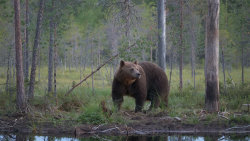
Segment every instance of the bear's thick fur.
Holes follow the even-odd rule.
[[[122,60],[121,59],[119,68],[115,74],[112,86],[112,98],[115,105],[118,109],[119,110],[123,101],[123,96],[130,96],[135,98],[136,107],[135,108],[135,112],[142,111],[143,106],[145,101],[147,100],[151,101],[151,104],[150,109],[159,107],[160,101],[159,97],[160,98],[162,98],[166,106],[168,105],[168,98],[169,90],[168,81],[167,77],[165,73],[160,67],[153,63],[147,62],[140,62],[138,65],[137,62],[131,63],[133,62],[126,62]]]

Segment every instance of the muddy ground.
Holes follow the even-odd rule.
[[[17,133],[49,135],[61,135],[80,136],[103,135],[145,135],[168,134],[197,134],[201,135],[216,134],[243,134],[250,135],[250,125],[242,124],[235,124],[230,126],[227,122],[221,122],[227,119],[220,119],[212,121],[208,123],[200,119],[198,123],[194,124],[188,124],[184,118],[175,117],[171,117],[166,113],[163,112],[151,114],[149,113],[135,113],[132,111],[121,111],[122,116],[126,117],[130,121],[126,124],[104,124],[96,125],[84,124],[80,124],[75,121],[64,121],[59,123],[55,122],[40,122],[33,120],[26,116],[21,115],[17,115],[5,116],[0,117],[0,133]]]

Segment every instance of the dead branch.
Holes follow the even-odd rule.
[[[234,129],[242,129],[250,127],[250,125],[245,125],[247,126],[237,126],[226,129],[225,128],[226,131]]]
[[[229,120],[229,118],[223,115],[218,115],[218,116],[226,119]]]
[[[96,126],[92,128],[92,130],[96,130],[100,127],[106,124],[102,124],[97,126]]]
[[[101,131],[99,132],[106,133],[104,132],[109,132],[113,130],[118,129],[114,127],[115,128],[112,128]]]
[[[117,53],[117,54],[111,57],[102,64],[98,66],[98,68],[93,71],[82,80],[77,84],[73,86],[72,87],[65,95],[65,96],[72,92],[72,91],[82,83],[85,81],[94,74],[98,71],[109,62],[111,61],[119,55],[119,53]],[[137,44],[135,43],[126,48],[126,50],[128,50]]]

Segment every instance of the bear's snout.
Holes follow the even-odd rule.
[[[136,73],[136,77],[139,79],[141,77],[141,73]]]

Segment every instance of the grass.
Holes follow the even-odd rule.
[[[30,104],[30,109],[31,111],[30,116],[42,121],[52,121],[56,123],[62,120],[75,120],[81,123],[101,124],[104,123],[126,123],[129,121],[116,112],[114,112],[111,116],[107,116],[102,109],[101,102],[104,101],[106,109],[114,109],[111,97],[111,80],[113,75],[109,67],[101,69],[102,70],[94,75],[94,91],[92,91],[91,78],[89,79],[67,96],[64,95],[71,87],[80,81],[80,79],[92,72],[90,68],[86,68],[81,76],[78,69],[65,70],[62,68],[57,69],[57,98],[54,98],[53,94],[47,94],[47,68],[43,67],[40,71],[40,81],[37,76],[36,80],[37,80],[35,87],[35,98]],[[200,114],[204,107],[205,97],[204,98],[205,87],[204,82],[205,82],[203,69],[196,70],[196,87],[194,90],[191,74],[191,70],[188,66],[183,71],[183,78],[184,86],[182,91],[179,91],[179,73],[177,69],[173,69],[171,84],[171,89],[169,97],[169,106],[167,109],[169,115],[173,117],[180,117],[186,120],[187,123],[197,124],[200,120]],[[232,113],[236,112],[242,112],[242,104],[249,104],[250,98],[249,94],[250,92],[250,67],[245,70],[245,85],[241,85],[241,73],[239,69],[233,69],[231,73],[226,75],[227,78],[226,89],[224,89],[222,75],[220,75],[220,112],[228,111]],[[8,94],[5,91],[5,85],[0,85],[0,116],[15,112],[15,90]],[[250,120],[249,112],[242,115],[244,116],[236,117],[232,116],[232,114],[229,117],[229,122],[233,124],[238,123],[250,123],[249,118]],[[134,98],[125,97],[122,109],[129,110],[133,110],[135,106]],[[6,68],[0,68],[0,84],[4,84],[6,80],[5,71],[6,73]],[[212,114],[206,116],[203,120],[209,122],[219,117]],[[149,102],[146,102],[144,109],[148,109],[150,104]],[[14,81],[12,79],[12,88],[15,89],[13,84]],[[155,111],[161,111],[166,109],[158,109]],[[167,70],[167,76],[169,74],[169,70]]]

